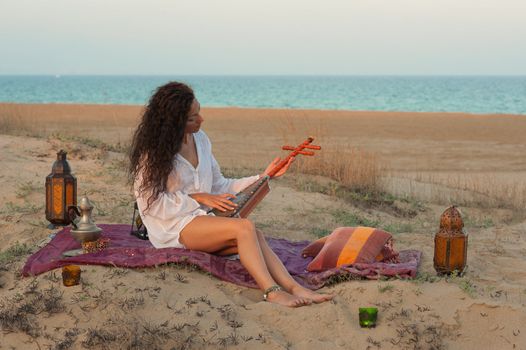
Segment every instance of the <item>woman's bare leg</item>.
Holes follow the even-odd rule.
[[[213,252],[213,254],[221,256],[226,256],[236,254],[238,254],[238,250],[237,246],[231,246],[233,247],[229,247]]]
[[[256,231],[263,256],[269,272],[274,280],[286,290],[290,293],[297,296],[307,297],[317,303],[318,303],[330,300],[335,296],[328,294],[323,294],[317,293],[305,288],[296,282],[290,275],[279,258],[269,246],[262,232],[256,229]],[[238,250],[237,246],[231,246],[215,252],[216,255],[226,255],[237,254]]]
[[[241,262],[255,280],[259,287],[264,290],[276,284],[269,271],[265,262],[254,226],[249,220],[243,219],[203,216],[198,216],[185,227],[181,233],[180,238],[181,243],[190,249],[208,252],[216,252],[237,245]],[[310,303],[310,299],[292,295],[284,291],[278,291],[270,294],[268,298],[269,301],[293,307],[305,305]]]
[[[302,286],[294,280],[281,261],[270,247],[267,242],[262,232],[256,229],[258,239],[266,264],[271,275],[282,287],[290,293],[297,296],[308,298],[317,303],[319,303],[330,300],[335,296],[328,294],[320,294],[312,291]]]

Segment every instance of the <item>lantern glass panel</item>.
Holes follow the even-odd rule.
[[[46,219],[53,224],[66,225],[70,223],[70,219],[67,210],[68,207],[72,205],[76,205],[76,177],[71,173],[71,169],[66,159],[66,152],[61,150],[57,154],[57,160],[53,163],[51,174],[48,175],[46,179]]]
[[[57,218],[62,216],[63,212],[64,204],[64,178],[53,178],[52,181],[52,189],[53,195],[52,199],[53,205],[53,216]]]

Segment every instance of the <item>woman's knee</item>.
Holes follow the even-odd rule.
[[[258,238],[261,239],[265,239],[265,237],[262,231],[257,229],[255,231]]]
[[[243,236],[256,236],[256,231],[255,226],[250,220],[246,219],[239,219],[236,226],[237,226],[237,235],[238,237]]]

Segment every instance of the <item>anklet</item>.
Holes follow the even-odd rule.
[[[272,292],[276,291],[280,291],[283,289],[278,285],[273,285],[265,290],[263,294],[263,300],[266,301],[267,301],[268,295]]]

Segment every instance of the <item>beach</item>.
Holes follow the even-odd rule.
[[[202,108],[203,129],[212,141],[213,151],[226,176],[243,176],[257,173],[276,156],[286,156],[281,145],[297,145],[310,135],[323,149],[312,158],[298,159],[288,174],[272,183],[272,191],[249,217],[269,236],[296,240],[314,240],[357,217],[393,233],[396,249],[418,249],[424,254],[415,280],[354,280],[328,285],[319,291],[337,295],[333,301],[292,310],[262,301],[262,292],[225,282],[191,267],[171,265],[137,269],[83,265],[81,285],[67,288],[62,285],[59,269],[33,277],[19,276],[26,259],[49,241],[49,236],[58,231],[46,228],[44,183],[59,150],[67,150],[69,162],[77,178],[79,198],[86,193],[95,205],[94,219],[97,224],[130,223],[134,200],[126,176],[126,151],[143,107],[128,105],[31,104],[0,103],[0,263],[0,302],[1,348],[33,349],[130,348],[195,348],[328,349],[526,349],[526,215],[524,205],[526,198],[526,119],[525,115],[307,110],[297,109]],[[469,238],[466,271],[463,276],[437,277],[433,265],[433,244],[441,213],[451,204],[460,206]],[[371,193],[351,192],[343,184],[361,184],[349,174],[342,177],[326,168],[343,160],[355,162],[351,174],[369,168],[363,177],[374,177]],[[358,307],[378,306],[379,316],[377,328],[363,330],[358,323]],[[37,299],[50,301],[37,310],[21,306]]]

